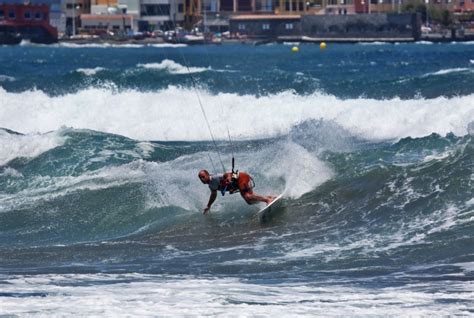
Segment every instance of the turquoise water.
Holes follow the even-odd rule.
[[[397,315],[468,314],[473,312],[474,216],[473,177],[474,139],[474,44],[384,44],[369,45],[330,45],[325,51],[311,45],[301,45],[299,54],[291,53],[291,46],[104,47],[25,46],[0,48],[0,198],[0,310],[0,314],[59,314],[108,315],[222,315],[275,315],[284,311],[293,315]],[[237,195],[219,196],[208,217],[201,214],[210,193],[196,177],[200,168],[220,172],[218,150],[227,169],[234,153],[238,169],[254,175],[257,193],[267,194],[285,193],[282,207],[264,224],[254,215],[261,206],[249,206]],[[217,143],[217,149],[212,142],[198,101],[201,101]]]

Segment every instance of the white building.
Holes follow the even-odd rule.
[[[90,14],[81,14],[81,21],[82,27],[86,29],[130,29],[137,31],[153,30],[162,28],[169,29],[182,24],[184,20],[184,0],[118,0],[117,4],[112,6],[102,5],[91,5]]]
[[[178,24],[182,24],[184,20],[184,0],[118,0],[122,4],[131,4],[134,8],[138,7],[140,11],[139,14],[140,20],[145,21],[151,26],[155,28],[163,27],[168,28],[172,28]]]
[[[148,24],[153,30],[162,27],[171,28],[178,24],[182,24],[184,20],[184,0],[118,0],[120,6],[123,6],[127,8],[127,13],[136,16],[139,24],[141,23]]]

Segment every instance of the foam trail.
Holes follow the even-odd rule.
[[[316,187],[331,178],[333,173],[329,167],[315,156],[302,147],[290,141],[285,141],[254,149],[249,149],[244,152],[235,153],[238,169],[250,173],[254,178],[256,184],[255,191],[263,195],[284,193],[285,197],[298,198]],[[209,193],[195,176],[200,169],[207,168],[213,173],[217,173],[221,171],[212,171],[207,156],[202,153],[197,153],[189,156],[183,156],[171,161],[156,163],[148,163],[141,166],[143,173],[148,179],[146,204],[148,209],[169,206],[178,206],[187,210],[200,210],[209,197]],[[222,203],[229,204],[229,200],[240,202],[240,195],[227,196],[225,201],[217,200],[216,204],[217,208]],[[231,156],[223,156],[224,163],[231,163]],[[210,154],[215,157],[215,153]]]
[[[97,67],[95,68],[78,68],[76,71],[84,74],[88,76],[92,76],[96,74],[101,71],[105,70],[105,69],[101,67]]]
[[[295,199],[312,190],[332,177],[332,171],[322,162],[304,148],[291,142],[287,142],[278,148],[272,147],[261,151],[255,154],[251,154],[243,160],[245,164],[252,164],[251,171],[260,171],[269,180],[281,178],[285,181],[284,189],[278,189],[271,183],[263,184],[262,190],[267,193],[275,193],[275,191],[281,191],[286,197],[290,197]],[[240,155],[239,158],[244,157]]]
[[[451,74],[452,73],[458,73],[473,72],[473,70],[468,68],[452,68],[448,69],[443,69],[435,72],[429,73],[426,74],[421,77],[424,77],[435,76]]]
[[[381,140],[425,136],[434,132],[442,135],[451,132],[457,135],[466,135],[469,122],[474,118],[474,94],[449,98],[419,99],[402,100],[397,98],[389,100],[379,100],[362,98],[342,100],[334,96],[317,93],[305,96],[297,95],[288,91],[273,95],[258,97],[251,95],[223,94],[212,95],[201,89],[199,93],[215,136],[226,139],[228,126],[234,139],[254,139],[288,134],[292,126],[310,119],[321,119],[333,121],[352,134],[370,140]],[[88,89],[66,95],[51,97],[40,91],[33,90],[20,93],[10,93],[0,87],[0,126],[25,133],[46,132],[58,129],[63,126],[89,129],[122,135],[141,140],[210,140],[209,134],[194,91],[191,89],[171,86],[156,92],[142,92],[131,90],[116,92],[112,89]],[[224,121],[223,116],[227,114],[233,114]]]
[[[10,82],[15,81],[15,78],[10,76],[0,74],[0,82]]]
[[[180,74],[197,73],[206,71],[209,68],[195,67],[189,67],[189,72],[186,67],[180,64],[173,61],[173,60],[166,59],[159,63],[155,63],[139,64],[136,66],[148,69],[165,70],[172,74]]]

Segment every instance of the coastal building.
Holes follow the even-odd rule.
[[[149,25],[151,29],[165,29],[165,30],[173,28],[178,25],[182,24],[184,20],[184,14],[185,0],[121,0],[128,2],[133,1],[137,2],[133,5],[139,9],[139,18],[144,25]]]
[[[455,11],[465,12],[464,11],[474,12],[474,0],[456,0],[455,3]]]
[[[195,23],[204,25],[204,29],[212,31],[216,31],[216,26],[220,29],[226,29],[226,25],[230,25],[230,20],[236,21],[240,20],[254,21],[247,24],[249,28],[254,29],[255,18],[251,18],[252,15],[259,17],[264,16],[262,23],[267,23],[269,19],[271,20],[270,24],[278,23],[284,20],[284,18],[269,18],[272,15],[276,17],[281,16],[328,15],[345,15],[379,13],[389,13],[400,12],[404,0],[305,0],[307,1],[293,0],[191,0],[185,8],[185,21],[189,24]],[[268,30],[260,30],[265,33],[272,33]],[[471,0],[454,0],[457,1],[473,1]],[[231,26],[232,32],[236,31]],[[234,25],[238,25],[237,21]],[[296,32],[297,29],[292,29]]]
[[[49,20],[50,24],[57,28],[59,32],[64,32],[65,26],[65,16],[62,4],[62,0],[27,0],[29,1],[21,0],[0,0],[0,4],[8,5],[6,4],[27,5],[44,5],[48,6],[49,10]]]
[[[270,39],[275,39],[279,36],[292,36],[301,34],[301,15],[238,15],[230,19],[230,32],[237,37],[244,36],[249,36],[253,38]]]
[[[81,26],[80,16],[82,14],[90,12],[90,8],[91,4],[90,0],[64,0],[64,10],[66,17],[66,32],[70,35],[76,35],[77,31]]]
[[[341,34],[347,35],[358,28],[368,35],[376,29],[378,34],[386,35],[391,33],[405,36],[409,33],[414,33],[409,28],[416,28],[418,24],[415,18],[397,17],[396,13],[401,13],[405,0],[65,0],[67,8],[66,13],[72,23],[67,25],[80,25],[84,29],[95,32],[99,30],[131,30],[135,31],[172,30],[179,26],[188,29],[196,27],[205,32],[220,32],[229,31],[234,34],[259,38],[272,37],[278,34],[282,36],[300,34],[304,30],[314,29],[323,30],[327,28],[345,30]],[[474,0],[425,0],[426,4],[431,4],[451,10],[465,11],[470,10]],[[370,23],[371,16],[355,18],[331,18],[334,16],[373,15],[375,23]],[[80,22],[71,17],[78,15],[82,18]],[[408,29],[402,31],[404,22]],[[310,27],[306,25],[316,23]],[[327,23],[320,22],[327,20]]]
[[[61,13],[57,11],[57,2],[50,0],[31,1],[26,3],[22,1],[8,0],[0,0],[0,44],[14,44],[19,43],[23,38],[35,43],[45,43],[45,44],[57,42],[58,38],[58,31],[56,27],[50,23],[51,20],[56,23],[61,20]]]
[[[370,40],[387,41],[391,42],[396,41],[412,41],[420,39],[421,35],[421,19],[419,14],[413,13],[406,13],[402,14],[392,13],[372,13],[370,14],[340,15],[325,16],[317,15],[306,15],[301,17],[301,35],[311,38],[321,38],[338,42],[354,42],[360,39]]]
[[[124,14],[119,11],[115,12],[109,12],[105,14],[81,14],[81,24],[82,28],[92,34],[104,34],[108,31],[115,32],[113,31],[132,29],[134,19],[132,15],[128,14]]]
[[[370,14],[338,14],[314,15],[309,14],[301,15],[242,15],[231,17],[230,22],[230,31],[232,36],[238,38],[248,38],[260,40],[285,41],[323,41],[346,42],[356,42],[362,39],[374,41],[412,41],[420,39],[421,21],[420,15],[415,13],[398,14],[380,13]]]
[[[91,32],[96,33],[106,30],[122,30],[145,31],[159,29],[171,29],[184,22],[184,0],[93,0],[89,14],[81,13],[81,23],[83,28]]]

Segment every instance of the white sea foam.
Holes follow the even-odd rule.
[[[376,41],[372,42],[360,42],[356,44],[359,45],[366,46],[381,45],[386,45],[391,43],[387,42],[379,41]]]
[[[454,73],[461,73],[470,72],[474,72],[474,70],[473,70],[469,68],[452,68],[448,69],[444,69],[434,72],[425,74],[421,77],[435,76],[444,75]]]
[[[104,68],[100,67],[96,67],[94,68],[78,68],[76,71],[84,74],[88,76],[92,76],[96,74],[101,71],[105,70]]]
[[[0,82],[10,82],[15,81],[15,78],[10,76],[0,74]]]
[[[7,176],[17,178],[22,178],[23,176],[20,172],[15,169],[11,168],[12,167],[8,167],[4,169],[3,172],[0,172],[0,176]]]
[[[152,47],[159,48],[178,48],[187,47],[187,44],[177,44],[167,43],[164,43],[160,44],[153,44],[149,45]]]
[[[24,135],[10,134],[0,129],[0,166],[5,164],[14,158],[21,157],[32,158],[37,156],[46,151],[61,145],[64,143],[65,139],[60,132],[54,132],[43,134],[32,134]]]
[[[233,139],[253,139],[287,134],[294,125],[310,119],[322,119],[335,122],[353,135],[373,140],[394,139],[410,136],[415,137],[425,136],[434,132],[442,135],[451,132],[457,135],[466,135],[468,125],[474,117],[474,95],[404,100],[399,99],[381,100],[362,98],[342,100],[334,96],[317,93],[306,96],[300,96],[288,91],[273,95],[258,97],[252,95],[222,94],[213,95],[203,90],[198,91],[214,134],[217,138],[226,139],[228,126]],[[122,135],[141,140],[210,140],[209,133],[194,90],[171,86],[153,93],[130,90],[118,92],[114,89],[89,89],[61,96],[49,96],[41,91],[34,90],[17,93],[8,92],[0,87],[0,126],[25,133],[46,132],[58,129],[63,126],[78,128],[85,128]]]
[[[256,185],[254,191],[263,195],[279,193],[284,192],[285,197],[297,198],[313,189],[329,179],[332,175],[332,170],[323,162],[317,159],[315,155],[310,153],[302,147],[289,141],[256,148],[250,148],[234,153],[238,160],[237,164],[240,170],[250,173],[254,178]],[[217,153],[198,153],[180,157],[170,161],[147,163],[142,168],[147,179],[146,192],[146,209],[177,206],[190,211],[201,211],[209,197],[209,193],[201,183],[195,175],[201,169],[206,168],[212,173],[221,171]],[[219,199],[213,206],[213,211],[221,211],[221,204],[225,202],[226,210],[231,211],[234,203],[238,205],[239,215],[243,212],[255,212],[255,208],[240,205],[242,198],[238,195],[228,195],[225,201]],[[222,160],[226,164],[231,162],[231,154],[221,154]],[[212,158],[213,164],[209,159],[208,155]],[[200,188],[204,191],[194,191]]]
[[[273,148],[263,152],[258,156],[262,158],[254,168],[257,172],[260,168],[264,171],[267,178],[282,178],[285,182],[285,187],[282,191],[285,197],[297,198],[315,188],[332,177],[332,172],[329,167],[301,146],[288,142],[278,149]],[[274,186],[264,189],[269,193],[276,190]],[[249,158],[244,162],[252,162],[253,158]]]
[[[30,40],[22,39],[22,40],[19,45],[22,46],[34,46],[39,45],[41,44],[36,44],[31,42]]]
[[[458,263],[452,264],[461,267],[464,271],[469,272],[474,272],[474,262],[465,262],[461,263]]]
[[[142,48],[146,45],[138,44],[120,44],[100,43],[88,43],[86,44],[70,43],[63,42],[55,45],[70,48]]]
[[[126,317],[130,316],[153,317],[158,314],[165,317],[186,316],[210,316],[269,317],[288,316],[306,317],[325,316],[335,317],[351,315],[363,317],[372,316],[462,316],[469,312],[474,294],[473,282],[461,281],[418,283],[406,284],[401,286],[373,288],[353,287],[347,284],[331,283],[283,283],[278,284],[250,283],[234,278],[217,278],[186,276],[174,276],[135,274],[70,274],[61,275],[9,276],[2,285],[2,293],[7,294],[11,293],[14,297],[2,297],[0,314],[26,316],[30,315],[47,316],[53,314],[59,316],[81,316]]]
[[[428,155],[423,158],[423,161],[426,162],[434,160],[442,160],[447,158],[452,155],[453,155],[453,151],[445,151],[445,152]]]
[[[155,63],[139,64],[136,66],[148,69],[150,69],[165,70],[172,74],[181,74],[196,73],[203,72],[207,70],[209,70],[209,68],[197,67],[189,67],[189,71],[188,72],[188,68],[180,64],[173,61],[173,60],[166,59],[159,63]]]

